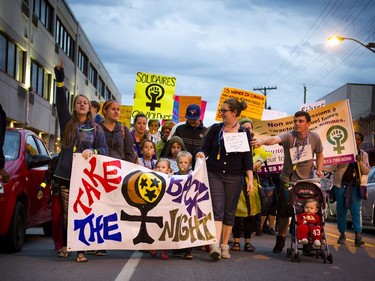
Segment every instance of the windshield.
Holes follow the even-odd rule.
[[[6,161],[11,161],[15,160],[19,157],[20,145],[20,135],[18,132],[12,131],[6,131],[4,143],[3,148],[4,156]]]

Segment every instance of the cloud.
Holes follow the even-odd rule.
[[[250,90],[256,87],[276,86],[277,90],[270,91],[267,95],[267,104],[276,110],[285,111],[291,114],[298,109],[304,98],[304,84],[307,88],[307,101],[312,102],[347,83],[374,83],[375,66],[371,61],[374,55],[364,48],[353,42],[345,41],[334,49],[327,48],[326,43],[328,36],[336,33],[367,42],[372,40],[371,36],[375,23],[375,17],[371,14],[375,7],[374,1],[300,1],[297,6],[294,1],[277,0],[267,1],[227,1],[223,0],[199,1],[171,1],[166,0],[152,1],[143,0],[125,1],[67,1],[123,96],[123,100],[129,100],[134,94],[135,76],[138,71],[174,76],[177,78],[176,94],[185,95],[201,95],[208,103],[209,113],[215,113],[221,89],[227,86]],[[213,123],[213,114],[206,114],[207,124]]]

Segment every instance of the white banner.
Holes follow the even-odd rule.
[[[119,249],[150,250],[155,249],[175,249],[199,246],[216,243],[215,235],[216,235],[205,160],[198,159],[193,173],[189,175],[169,175],[153,171],[139,165],[104,156],[95,155],[85,161],[80,153],[74,154],[70,189],[68,227],[68,251],[80,250]]]

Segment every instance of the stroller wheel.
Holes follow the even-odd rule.
[[[291,249],[290,258],[291,256],[291,261],[294,262],[295,262],[295,256],[294,251],[295,250]]]
[[[321,255],[324,263],[327,263],[327,257],[326,252],[322,251]]]
[[[333,257],[331,253],[327,256],[327,259],[330,263],[331,265],[333,262]]]
[[[292,249],[291,248],[287,248],[287,253],[286,251],[287,257],[287,258],[291,257],[292,251]]]
[[[298,262],[300,261],[299,254],[298,252],[295,253],[292,249],[291,257],[291,261],[294,262]]]
[[[298,262],[300,262],[300,259],[298,251],[295,255],[295,260]]]

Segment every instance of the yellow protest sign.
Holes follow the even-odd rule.
[[[125,125],[129,128],[130,128],[131,122],[131,118],[132,108],[134,107],[127,105],[121,105],[120,108],[120,113],[119,122],[120,122],[124,125]]]
[[[132,115],[133,119],[138,113],[144,113],[148,119],[156,119],[160,120],[165,119],[172,119],[173,106],[174,102],[174,95],[176,84],[176,78],[157,74],[153,74],[138,72],[136,76],[136,80],[134,102]]]
[[[266,96],[245,90],[235,88],[231,88],[225,87],[222,91],[218,105],[215,119],[218,121],[221,121],[221,116],[219,111],[224,101],[229,98],[236,98],[239,100],[245,100],[247,103],[247,109],[241,112],[239,119],[244,118],[251,118],[257,120],[261,120],[263,111],[265,104],[266,100]]]

